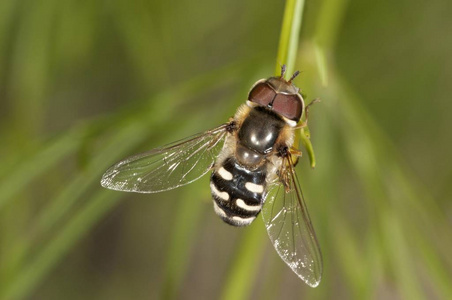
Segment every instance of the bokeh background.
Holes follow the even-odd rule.
[[[309,100],[319,96],[323,101],[312,108],[310,121],[311,137],[317,158],[317,168],[311,170],[307,157],[298,167],[306,199],[324,256],[324,277],[319,287],[311,290],[280,260],[268,239],[261,219],[248,228],[233,228],[223,223],[212,210],[207,177],[178,190],[150,195],[120,193],[101,189],[99,179],[108,166],[125,157],[208,129],[228,120],[256,80],[275,74],[276,56],[284,8],[284,1],[149,1],[1,0],[0,9],[0,299],[384,299],[452,299],[452,168],[451,113],[452,51],[452,2],[444,0],[354,1],[338,0],[306,1],[296,68],[303,72],[295,81]]]

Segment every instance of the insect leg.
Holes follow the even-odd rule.
[[[299,150],[293,147],[291,147],[289,151],[291,155],[296,157],[300,157],[302,156],[302,152]]]
[[[316,98],[310,102],[305,108],[305,120],[304,122],[307,126],[308,120],[309,110],[310,106],[314,104],[315,103],[321,102],[319,98]]]
[[[316,98],[310,102],[305,108],[305,119],[304,121],[300,121],[302,122],[293,128],[295,129],[301,129],[307,127],[308,123],[309,110],[310,106],[316,103],[320,102],[320,99],[318,98]]]
[[[296,166],[298,162],[300,157],[302,156],[302,152],[299,150],[293,147],[291,147],[289,151],[291,158],[291,159],[287,161],[294,163],[291,165]]]

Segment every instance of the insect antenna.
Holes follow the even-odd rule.
[[[288,83],[291,83],[293,79],[295,79],[300,73],[301,72],[297,70],[297,71],[294,72],[294,73],[288,81]]]
[[[281,74],[280,78],[283,79],[286,72],[286,65],[284,64],[282,65],[281,66]]]

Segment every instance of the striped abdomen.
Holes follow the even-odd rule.
[[[256,217],[262,208],[264,198],[266,189],[266,169],[265,165],[252,171],[246,169],[239,165],[234,157],[231,156],[215,167],[211,177],[211,181],[210,185],[213,198],[215,211],[225,222],[235,226],[245,226],[250,224]]]

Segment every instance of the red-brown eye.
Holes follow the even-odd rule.
[[[249,100],[263,106],[266,106],[271,103],[276,95],[276,93],[266,82],[263,82],[256,84],[252,89],[249,94],[248,99]]]
[[[298,94],[292,95],[278,94],[273,102],[273,110],[278,113],[287,118],[298,122],[300,120],[303,110],[303,102]]]

